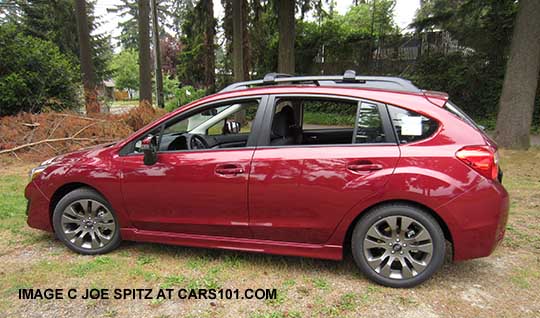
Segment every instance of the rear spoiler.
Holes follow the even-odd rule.
[[[423,93],[425,98],[431,103],[437,106],[442,107],[445,105],[449,98],[448,94],[444,92],[434,91],[424,90]]]

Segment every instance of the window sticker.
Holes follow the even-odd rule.
[[[421,136],[422,134],[422,117],[420,116],[405,116],[401,117],[401,135],[406,136]]]

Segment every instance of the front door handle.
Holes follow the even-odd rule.
[[[216,167],[215,172],[220,175],[235,175],[244,173],[244,169],[241,167],[237,165],[231,164],[223,164],[225,165],[220,165]]]
[[[364,162],[366,163],[356,163],[350,164],[346,167],[350,170],[353,171],[374,171],[383,169],[383,167],[381,164],[377,164],[369,162]]]

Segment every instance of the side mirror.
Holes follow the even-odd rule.
[[[223,134],[236,134],[240,133],[241,128],[241,124],[238,122],[231,120],[226,120],[224,124],[223,130]]]
[[[152,165],[156,163],[157,161],[157,153],[158,147],[157,140],[156,136],[149,135],[142,140],[141,147],[142,152],[143,150],[144,156],[144,164],[147,165]]]

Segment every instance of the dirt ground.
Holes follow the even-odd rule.
[[[446,262],[441,271],[424,284],[412,289],[394,289],[382,287],[371,282],[358,272],[350,256],[340,262],[160,245],[125,242],[114,252],[101,256],[81,256],[69,251],[49,234],[28,228],[25,224],[23,189],[27,180],[27,170],[35,164],[22,164],[16,161],[2,163],[0,170],[0,317],[277,317],[418,317],[422,318],[447,317],[540,317],[540,148],[527,151],[502,151],[502,164],[505,174],[504,183],[511,195],[511,211],[505,239],[491,257],[456,263]],[[277,300],[163,300],[18,300],[18,288],[154,288],[161,288],[197,287],[214,288],[277,288]]]

